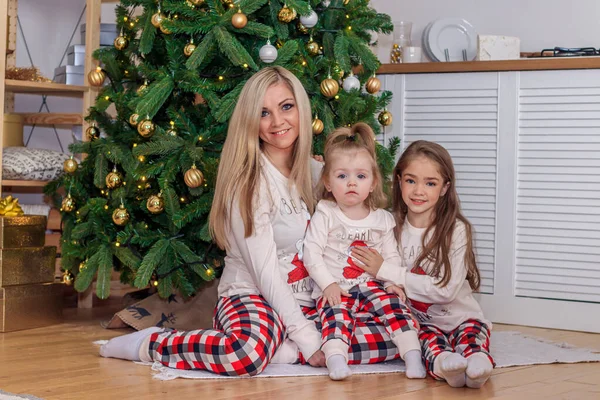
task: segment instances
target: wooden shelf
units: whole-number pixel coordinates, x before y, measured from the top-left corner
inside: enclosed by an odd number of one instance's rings
[[[26,125],[83,125],[83,118],[81,114],[71,113],[16,113],[23,117],[23,124]]]
[[[82,86],[70,85],[54,83],[25,81],[5,79],[5,84],[6,92],[19,93],[24,93],[44,95],[54,96],[69,97],[82,98],[84,94],[88,91],[88,87]]]
[[[41,188],[50,182],[49,181],[29,180],[12,180],[4,179],[0,182],[2,182],[2,187],[10,187],[33,188]]]
[[[400,64],[383,64],[378,71],[378,74],[402,74],[425,73],[479,72],[510,71],[553,70],[586,69],[600,69],[600,57],[572,57],[568,58],[550,57],[545,58],[532,58],[513,60],[489,61],[451,62],[402,63]]]

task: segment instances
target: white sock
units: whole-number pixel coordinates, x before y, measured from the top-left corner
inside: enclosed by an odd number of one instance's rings
[[[276,351],[274,355],[270,361],[270,364],[295,364],[298,360],[299,349],[295,342],[289,339],[285,339],[281,345]]]
[[[346,359],[343,355],[339,354],[335,354],[326,359],[326,363],[329,373],[329,377],[333,380],[343,380],[347,378],[352,375],[352,373],[348,366]]]
[[[140,350],[144,341],[149,338],[152,333],[159,332],[163,332],[165,328],[154,327],[150,327],[145,329],[129,334],[116,337],[110,340],[106,344],[102,345],[99,352],[102,357],[108,357],[117,358],[135,361],[140,361]]]
[[[444,352],[437,356],[434,362],[434,374],[444,379],[452,387],[463,387],[466,383],[465,371],[468,365],[467,360],[462,355],[451,352]]]
[[[406,352],[403,358],[406,366],[406,377],[412,379],[416,378],[421,379],[426,377],[426,371],[422,359],[422,354],[420,350],[409,350],[411,351]]]
[[[493,370],[493,366],[487,355],[483,353],[476,353],[467,358],[468,365],[466,371],[466,385],[471,388],[481,388],[489,378]]]

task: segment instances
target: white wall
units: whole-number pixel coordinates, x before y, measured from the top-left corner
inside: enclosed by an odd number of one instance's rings
[[[470,22],[479,34],[503,35],[521,37],[521,51],[533,52],[557,46],[566,47],[600,47],[600,1],[596,0],[446,0],[372,0],[371,5],[379,12],[389,14],[394,21],[413,21],[413,45],[420,46],[422,32],[428,23],[438,18],[451,17],[460,17]],[[381,38],[377,52],[381,61],[385,63],[389,61],[389,48],[392,38]]]

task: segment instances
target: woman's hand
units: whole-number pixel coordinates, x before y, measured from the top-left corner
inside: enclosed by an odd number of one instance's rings
[[[326,365],[324,352],[321,350],[319,350],[313,354],[307,361],[312,367],[325,367]]]
[[[341,289],[341,287],[336,283],[332,283],[323,290],[323,297],[325,304],[329,303],[332,306],[337,305],[341,303],[341,296],[351,297],[347,291]]]
[[[404,291],[401,287],[394,285],[390,286],[386,288],[387,293],[392,294],[396,294],[400,299],[403,303],[406,303],[406,295]]]
[[[373,277],[376,278],[379,271],[383,263],[384,259],[377,250],[361,246],[355,246],[352,250],[351,255],[359,261],[364,265],[357,264],[358,267],[362,269]]]

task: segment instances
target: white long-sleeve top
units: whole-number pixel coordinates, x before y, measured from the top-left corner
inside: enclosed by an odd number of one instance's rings
[[[457,220],[452,237],[449,259],[450,257],[451,278],[446,286],[441,287],[437,284],[441,279],[428,275],[428,270],[431,265],[427,260],[424,265],[415,266],[414,262],[422,252],[422,237],[426,229],[413,227],[406,219],[402,229],[401,237],[399,244],[402,261],[407,271],[404,286],[411,310],[422,325],[433,325],[445,332],[450,332],[455,329],[463,322],[469,319],[476,319],[484,323],[491,329],[492,323],[484,317],[481,307],[474,297],[473,292],[466,278],[467,274],[467,269],[464,262],[467,244],[465,224]],[[429,239],[433,233],[432,229]]]
[[[324,289],[332,283],[338,283],[342,289],[347,290],[356,285],[374,279],[357,266],[361,264],[351,257],[351,249],[356,246],[367,246],[378,251],[384,257],[385,270],[401,270],[401,261],[394,233],[395,222],[393,216],[388,212],[382,209],[372,210],[367,217],[359,220],[354,220],[347,217],[334,201],[321,200],[318,204],[307,231],[304,243],[304,263],[310,275],[316,284],[313,290],[313,299],[321,296]],[[398,277],[392,274],[392,283]]]
[[[263,154],[260,161],[261,174],[258,187],[255,193],[253,218],[254,226],[254,233],[246,239],[237,199],[233,200],[229,227],[227,235],[230,247],[225,258],[225,265],[218,289],[219,296],[225,297],[248,294],[262,295],[278,314],[284,323],[288,337],[296,343],[306,359],[310,358],[321,346],[321,335],[316,328],[314,322],[308,320],[304,317],[299,304],[312,305],[313,301],[310,297],[312,282],[306,273],[300,274],[305,276],[291,283],[287,275],[294,270],[299,270],[296,264],[291,263],[297,256],[310,216],[305,204],[299,197],[294,187],[290,189],[287,178],[278,171]],[[316,170],[321,168],[320,164],[313,162],[313,175]]]

